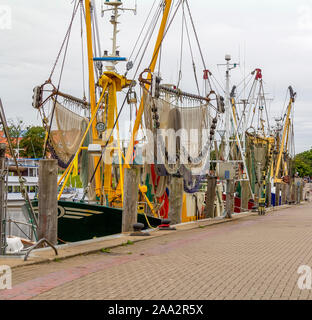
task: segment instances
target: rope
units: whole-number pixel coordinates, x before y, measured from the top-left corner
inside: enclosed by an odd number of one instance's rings
[[[152,227],[145,212],[144,211],[144,215],[148,225],[150,229],[152,229],[156,230],[157,228]]]
[[[69,36],[72,25],[74,18],[74,13],[71,18],[69,26],[66,33],[60,49],[55,62],[52,68],[52,70],[49,77],[49,81],[51,79],[54,73],[56,66],[58,62],[64,46],[67,38]],[[77,0],[75,2],[75,6],[76,4],[76,2]],[[76,10],[78,7],[77,5],[77,7]],[[75,9],[74,10],[75,12]]]
[[[86,95],[85,78],[85,71],[84,54],[84,49],[83,32],[83,12],[84,14],[82,2],[79,3],[81,3],[80,10],[81,28],[81,46],[82,60],[82,64],[83,84],[83,96],[86,101]]]
[[[201,57],[204,69],[207,70],[205,61],[203,55],[199,40],[195,26],[194,22],[189,5],[188,0],[185,0],[187,7],[191,22],[196,39],[199,50]],[[212,89],[211,84],[209,79],[208,77],[208,81],[211,91]]]
[[[184,10],[184,1],[182,7],[183,12],[182,15],[182,24],[181,37],[180,54],[180,65],[178,79],[177,88],[179,88],[182,77],[182,69],[183,55],[183,51],[184,33],[184,23],[185,19]]]
[[[104,153],[112,136],[114,129],[115,129],[118,122],[121,114],[123,110],[128,97],[132,89],[131,85],[128,90],[125,98],[120,109],[110,134],[107,141],[104,146],[100,157],[89,183],[89,187],[91,185],[95,177],[95,175],[103,158]],[[175,11],[173,16],[168,26],[165,31],[162,39],[159,46],[156,51],[149,66],[149,69],[155,58],[170,27],[183,0],[180,0]],[[137,74],[143,59],[146,52],[146,50],[145,49],[142,55],[142,56],[135,73],[134,78],[135,78]],[[87,189],[84,193],[82,200],[86,197]],[[147,42],[146,49],[148,45],[148,43]]]
[[[60,51],[53,69],[49,79],[50,80],[55,68],[64,45],[67,39],[67,41],[61,68],[57,90],[58,91],[59,91],[65,63],[66,58],[68,49],[69,41],[71,31],[73,22],[76,14],[77,13],[80,2],[79,1],[77,5],[77,0],[75,2],[75,3],[71,20],[70,24],[63,43]],[[52,123],[54,116],[56,104],[57,99],[58,95],[56,95],[52,111],[51,119],[47,137],[46,141],[48,141],[50,136],[51,131]],[[44,147],[43,157],[45,158],[46,154],[47,142]]]
[[[152,19],[152,21],[147,31],[140,47],[134,60],[134,64],[135,64],[138,58],[146,40],[148,40],[145,47],[144,52],[145,52],[148,46],[150,40],[153,34],[155,29],[156,29],[156,25],[161,13],[161,5],[160,5],[154,15]]]
[[[104,153],[106,149],[113,134],[114,129],[115,129],[120,117],[125,105],[125,104],[132,89],[131,85],[128,90],[116,119],[110,134],[103,148],[101,155],[90,180],[89,185],[89,187],[92,183],[95,177],[95,175],[98,169],[103,158]],[[136,78],[138,72],[146,52],[146,50],[144,50],[141,58],[133,78]],[[83,198],[83,201],[87,193],[87,190],[85,190],[82,200]],[[148,45],[148,43],[147,42],[146,49]]]
[[[176,7],[176,9],[166,29],[158,47],[157,49],[156,47],[155,53],[152,59],[148,69],[150,69],[150,68],[154,61],[157,55],[164,40],[169,30],[176,15],[180,6],[184,0],[180,0]]]
[[[184,4],[183,7],[183,14],[185,22],[185,26],[187,34],[188,41],[191,55],[193,68],[193,72],[197,88],[199,96],[200,94],[200,92],[198,80],[196,71],[196,67],[194,59],[193,51],[192,50],[191,41],[189,33],[189,30],[187,25],[186,16],[185,18]]]
[[[130,62],[133,55],[139,41],[143,33],[143,31],[151,14],[156,2],[156,0],[154,0],[153,4],[146,19],[142,28],[138,37],[136,41],[133,49],[129,57],[129,60]]]

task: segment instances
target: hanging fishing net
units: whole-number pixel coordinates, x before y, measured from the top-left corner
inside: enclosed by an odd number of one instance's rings
[[[155,169],[158,176],[178,175],[184,178],[184,188],[187,193],[197,193],[203,179],[208,174],[210,154],[210,120],[207,104],[197,105],[194,100],[186,99],[173,99],[169,97],[162,99],[154,99],[145,91],[144,96],[145,109],[144,114],[145,126],[152,134],[147,135],[148,141],[145,148],[147,153],[146,158],[148,163],[155,162]]]
[[[78,149],[86,129],[88,121],[85,117],[83,117],[72,111],[60,104],[61,103],[56,102],[51,127],[49,139],[49,148],[53,158],[57,159],[58,163],[61,168],[67,168],[73,159]]]

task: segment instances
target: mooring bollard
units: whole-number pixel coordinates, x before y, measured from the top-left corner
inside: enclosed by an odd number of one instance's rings
[[[150,234],[146,232],[142,232],[142,231],[144,228],[145,227],[144,224],[140,223],[137,223],[133,225],[134,232],[131,234],[129,235],[132,236],[143,236],[141,237],[146,236],[150,236]]]
[[[170,226],[171,222],[171,220],[169,219],[164,219],[163,218],[162,223],[159,227],[159,230],[166,231],[173,231],[177,229],[175,228]]]

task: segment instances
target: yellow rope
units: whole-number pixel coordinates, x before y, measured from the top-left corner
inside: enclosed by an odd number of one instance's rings
[[[145,212],[144,213],[145,217],[148,225],[150,229],[156,230],[157,228],[152,227]]]

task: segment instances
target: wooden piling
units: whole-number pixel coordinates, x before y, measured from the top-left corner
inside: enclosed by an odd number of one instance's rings
[[[281,188],[282,190],[282,197],[281,204],[284,205],[287,203],[287,186],[286,184],[282,184]]]
[[[295,204],[296,202],[296,187],[294,178],[291,182],[291,200],[292,204]]]
[[[217,177],[210,177],[210,175],[207,179],[207,186],[206,199],[205,214],[205,218],[215,218],[215,205],[216,193]]]
[[[275,196],[275,205],[276,207],[280,205],[280,193],[281,187],[280,183],[276,183]]]
[[[246,212],[248,211],[248,207],[249,201],[251,197],[250,194],[250,190],[249,181],[241,181],[241,212]]]
[[[124,198],[123,203],[122,226],[122,232],[125,233],[133,231],[133,225],[137,223],[138,196],[140,179],[140,170],[135,165],[130,168],[126,168],[124,174]]]
[[[172,226],[173,225],[182,223],[182,217],[183,201],[184,183],[183,178],[173,177],[171,177],[171,179],[169,189],[170,190],[169,195],[169,212],[168,216],[171,221]]]
[[[300,192],[300,202],[304,201],[304,183],[303,179],[301,179]]]
[[[5,223],[6,225],[5,208],[5,192],[7,192],[5,189],[5,175],[3,170],[5,170],[5,158],[6,144],[0,144],[0,255],[5,255],[6,238]]]
[[[271,182],[269,181],[266,186],[266,200],[267,206],[268,208],[272,207],[272,193]]]
[[[45,238],[54,245],[56,245],[58,241],[57,235],[58,233],[58,203],[57,198],[58,192],[57,187],[58,169],[57,160],[40,160],[39,165],[39,219],[38,236],[39,240]]]
[[[234,181],[232,180],[227,180],[226,189],[227,189],[226,196],[226,217],[230,219],[232,218],[233,211],[234,205]]]
[[[286,183],[286,204],[289,204],[291,201],[291,186],[289,182],[287,185]]]

